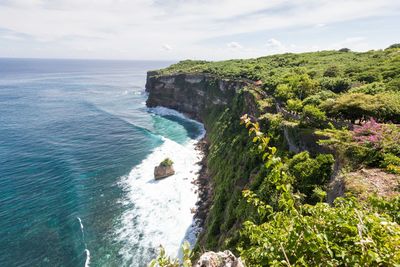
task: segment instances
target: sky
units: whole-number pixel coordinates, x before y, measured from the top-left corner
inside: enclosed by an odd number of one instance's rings
[[[345,47],[355,51],[365,51],[373,49],[383,49],[394,43],[400,43],[400,0],[204,0],[0,0],[0,57],[57,58],[170,60],[194,59],[219,60],[233,58],[248,58],[288,52],[300,52],[339,49]]]

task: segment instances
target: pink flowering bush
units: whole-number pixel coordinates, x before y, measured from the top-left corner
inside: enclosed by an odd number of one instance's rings
[[[320,132],[320,133],[328,138],[319,143],[334,147],[337,150],[343,151],[347,156],[350,161],[350,163],[356,167],[360,165],[365,165],[373,167],[382,167],[391,172],[396,173],[400,173],[400,126],[396,124],[386,124],[378,123],[375,119],[371,119],[360,126],[355,126],[353,131],[343,130],[327,129]]]
[[[353,139],[358,143],[362,145],[371,145],[371,146],[376,148],[380,147],[383,137],[384,132],[385,128],[381,126],[383,125],[378,123],[372,118],[361,126],[355,126],[355,128],[353,131],[352,136],[353,134]]]
[[[392,173],[394,169],[398,170],[397,166],[400,166],[399,161],[400,163],[400,129],[398,125],[392,124],[382,124],[378,123],[373,119],[371,119],[362,125],[355,128],[352,132],[352,137],[356,144],[360,146],[357,150],[359,156],[369,165],[377,165],[385,168]]]

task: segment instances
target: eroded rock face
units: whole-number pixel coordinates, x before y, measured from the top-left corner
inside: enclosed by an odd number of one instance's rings
[[[196,120],[202,121],[202,114],[210,108],[217,106],[228,106],[230,101],[235,95],[241,89],[248,85],[249,81],[238,80],[219,79],[211,75],[202,73],[196,74],[187,74],[181,73],[162,76],[155,72],[148,72],[146,86],[146,91],[150,93],[146,105],[150,107],[162,106],[177,110]]]
[[[173,166],[164,166],[160,164],[160,165],[155,167],[154,172],[154,176],[156,180],[162,179],[175,174],[175,170],[174,170]]]
[[[231,251],[227,250],[223,252],[212,252],[212,251],[202,254],[200,258],[196,264],[193,266],[198,267],[244,267],[244,265],[240,258],[235,257]]]

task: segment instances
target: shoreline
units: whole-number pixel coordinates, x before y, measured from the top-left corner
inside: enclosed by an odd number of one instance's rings
[[[201,152],[203,157],[200,161],[195,164],[202,166],[198,172],[198,177],[192,182],[197,186],[198,200],[196,203],[196,207],[193,218],[194,221],[197,221],[197,224],[201,229],[199,236],[204,229],[205,222],[209,211],[211,206],[213,189],[211,185],[211,177],[208,171],[207,163],[207,159],[209,147],[209,143],[207,139],[207,132],[205,136],[198,141],[194,149]]]

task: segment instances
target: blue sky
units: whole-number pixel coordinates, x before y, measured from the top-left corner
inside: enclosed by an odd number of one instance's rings
[[[294,1],[276,0],[122,0],[0,0],[0,57],[72,58],[125,59],[162,59],[173,60],[190,58],[216,60],[231,58],[246,58],[286,52],[314,51],[347,47],[356,51],[385,48],[391,44],[400,42],[400,0],[298,0]]]

